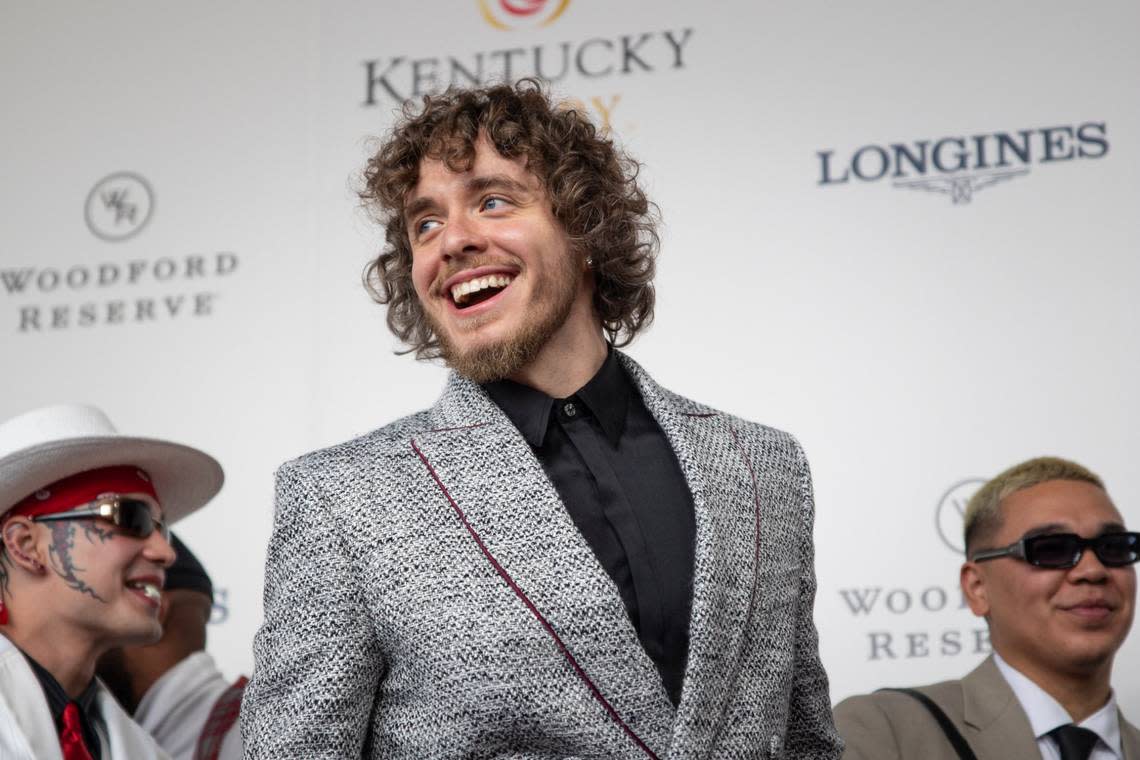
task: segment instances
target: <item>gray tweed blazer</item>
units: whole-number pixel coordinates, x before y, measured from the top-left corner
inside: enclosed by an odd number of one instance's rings
[[[279,468],[274,530],[268,552],[263,623],[254,641],[255,667],[241,707],[246,758],[685,758],[838,758],[842,747],[831,718],[827,680],[820,662],[813,619],[812,493],[807,462],[792,436],[716,412],[661,388],[624,354],[621,359],[674,449],[693,496],[697,530],[689,654],[681,702],[674,710],[651,659],[643,650],[614,584],[574,525],[543,469],[520,434],[480,387],[454,374],[436,405],[355,440],[301,457]]]

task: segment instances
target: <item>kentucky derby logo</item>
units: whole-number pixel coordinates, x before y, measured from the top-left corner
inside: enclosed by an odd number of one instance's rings
[[[154,210],[154,194],[146,180],[139,175],[129,172],[116,172],[100,180],[88,194],[84,211],[86,224],[93,234],[103,240],[113,242],[123,241],[136,235],[145,227]]]
[[[964,554],[965,550],[963,533],[965,512],[968,501],[985,481],[976,477],[958,482],[944,493],[938,503],[936,510],[936,524],[939,535],[944,544],[957,554]]]
[[[571,0],[478,0],[480,12],[487,23],[500,30],[510,30],[524,28],[538,28],[550,25],[561,16]]]
[[[845,157],[833,150],[817,151],[818,167],[818,186],[869,183],[886,180],[895,188],[917,190],[946,195],[954,205],[969,204],[978,192],[1029,174],[1032,167],[1084,159],[1101,159],[1109,150],[1106,122],[1087,122],[1078,124],[949,136],[937,138],[863,145],[853,150]]]

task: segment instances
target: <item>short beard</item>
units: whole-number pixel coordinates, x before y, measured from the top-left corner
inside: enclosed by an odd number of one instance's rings
[[[577,256],[566,255],[560,262],[557,270],[541,283],[534,296],[534,307],[529,318],[523,322],[517,333],[496,344],[475,347],[463,352],[449,339],[445,331],[429,317],[432,331],[439,341],[439,354],[453,370],[479,385],[509,378],[533,362],[547,343],[564,324],[571,313],[579,291],[581,274],[576,267]]]
[[[576,293],[571,289],[563,294],[557,294],[560,299],[542,319],[524,324],[517,334],[500,343],[484,346],[461,352],[448,340],[444,332],[433,324],[433,331],[438,337],[441,356],[448,365],[459,374],[478,384],[484,384],[511,377],[535,360],[543,348],[568,318],[574,303]]]

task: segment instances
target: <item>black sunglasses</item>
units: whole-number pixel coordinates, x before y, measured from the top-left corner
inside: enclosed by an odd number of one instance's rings
[[[140,499],[128,498],[113,495],[100,498],[90,504],[90,509],[36,516],[31,520],[38,522],[65,521],[83,519],[107,519],[126,535],[141,539],[149,537],[156,529],[168,543],[170,539],[169,527],[164,522],[153,515],[151,503]]]
[[[1024,538],[1004,548],[977,551],[972,560],[978,562],[1010,556],[1042,568],[1065,569],[1075,567],[1080,560],[1086,547],[1090,547],[1100,562],[1107,567],[1122,567],[1135,563],[1140,557],[1140,532],[1113,532],[1086,539],[1072,533],[1047,534]]]

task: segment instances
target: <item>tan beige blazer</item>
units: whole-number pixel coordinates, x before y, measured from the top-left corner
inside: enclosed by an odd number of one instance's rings
[[[1027,716],[991,656],[964,678],[917,688],[940,706],[962,734],[980,760],[1042,760]],[[910,696],[895,692],[880,692],[848,698],[834,708],[835,724],[847,746],[842,760],[957,760],[958,756],[934,719],[922,704]],[[1125,760],[1140,760],[1140,731],[1120,715],[1120,729]]]

